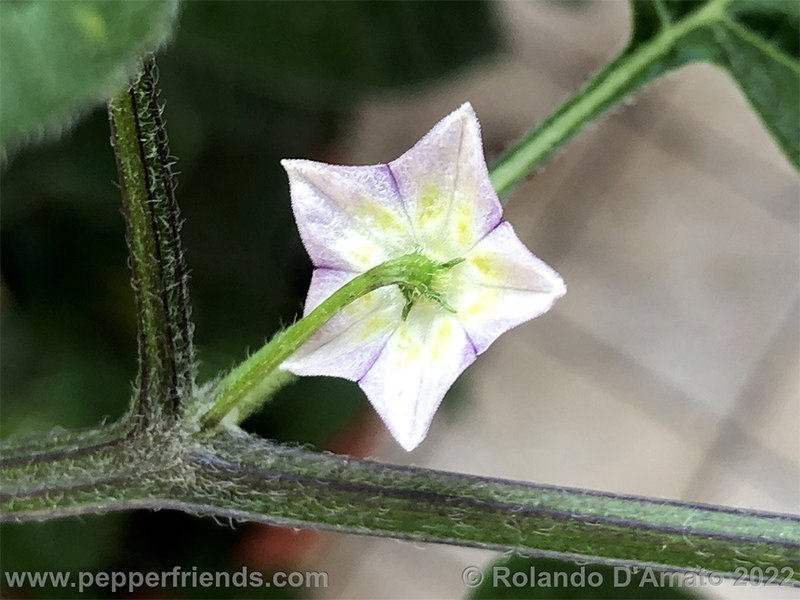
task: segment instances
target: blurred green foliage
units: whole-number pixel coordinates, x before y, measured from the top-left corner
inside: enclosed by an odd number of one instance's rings
[[[490,7],[483,2],[451,3],[233,3],[193,2],[185,4],[173,44],[157,57],[172,151],[178,158],[178,197],[185,220],[184,233],[203,382],[237,361],[301,312],[311,267],[293,223],[281,158],[296,156],[336,161],[336,143],[356,101],[366,92],[422,85],[498,48]],[[2,382],[2,436],[32,434],[54,428],[86,427],[125,412],[135,370],[135,319],[114,161],[105,111],[100,107],[61,140],[13,155],[2,176]],[[176,564],[210,570],[238,570],[243,560],[236,549],[242,532],[182,514],[143,512],[2,527],[3,570],[169,570]],[[358,423],[368,406],[356,385],[338,379],[303,378],[245,424],[267,438],[327,447]],[[264,590],[231,589],[223,592],[199,589],[159,593],[164,596],[209,597],[264,597]],[[25,597],[64,596],[65,590],[25,590]],[[106,597],[109,592],[95,588],[81,597]]]
[[[800,96],[800,2],[777,0],[731,0],[710,23],[691,32],[677,41],[673,50],[657,64],[648,77],[653,78],[668,70],[699,60],[712,62],[729,73],[786,157],[800,170],[800,111],[797,106]],[[666,29],[706,7],[710,2],[703,0],[632,0],[633,38],[625,53],[631,52]]]
[[[136,2],[84,0],[73,0],[68,2],[32,2],[8,1],[0,3],[0,90],[0,146],[7,149],[15,147],[31,136],[37,137],[62,131],[82,111],[118,90],[135,70],[142,53],[154,50],[165,42],[173,27],[178,11],[178,0],[140,0]]]

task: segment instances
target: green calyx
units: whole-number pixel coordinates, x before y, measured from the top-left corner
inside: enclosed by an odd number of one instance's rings
[[[402,320],[406,320],[415,302],[425,299],[434,301],[451,313],[457,312],[446,300],[440,290],[436,289],[437,276],[465,260],[463,257],[444,262],[433,261],[418,251],[402,257],[410,269],[408,280],[397,284],[406,301],[402,311]]]

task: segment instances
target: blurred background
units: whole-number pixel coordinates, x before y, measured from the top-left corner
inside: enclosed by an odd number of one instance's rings
[[[282,392],[244,426],[268,438],[394,462],[546,483],[788,512],[800,511],[800,395],[798,327],[799,180],[728,77],[710,66],[689,66],[667,77],[581,135],[513,194],[505,213],[530,249],[562,274],[570,290],[550,313],[505,335],[469,370],[447,397],[424,444],[408,455],[388,436],[355,384],[330,378],[306,378]],[[177,169],[202,381],[233,365],[301,311],[311,269],[293,223],[281,157],[301,157],[351,165],[391,161],[464,100],[472,102],[481,121],[488,162],[552,110],[624,45],[629,28],[626,2],[468,2],[464,3],[186,3],[173,41],[158,57],[162,95]],[[135,370],[135,318],[115,170],[104,109],[98,109],[58,141],[22,150],[5,166],[1,184],[2,334],[2,436],[92,425],[125,412]],[[173,512],[138,512],[3,527],[0,549],[4,570],[159,571],[179,566],[201,570],[325,570],[331,586],[325,590],[184,589],[140,592],[136,597],[265,597],[265,593],[330,598],[430,598],[463,596],[462,569],[497,559],[492,552],[211,521]],[[789,589],[737,588],[727,584],[702,592],[717,597],[789,598]],[[24,590],[22,598],[53,597],[55,590]],[[82,597],[107,597],[98,587]]]

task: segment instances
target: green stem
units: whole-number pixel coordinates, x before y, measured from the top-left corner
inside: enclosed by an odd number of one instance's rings
[[[176,500],[189,503],[193,510],[209,511],[216,515],[265,521],[283,525],[318,528],[443,543],[552,554],[583,560],[590,559],[733,572],[738,565],[794,567],[793,579],[800,579],[800,517],[566,488],[384,464],[278,446],[234,430],[222,433],[187,460],[197,463],[197,486]],[[210,506],[202,491],[211,489],[223,491]]]
[[[713,0],[689,17],[669,28],[665,28],[651,40],[640,45],[630,46],[585,84],[579,91],[523,138],[495,163],[490,172],[491,181],[499,196],[504,197],[520,182],[537,168],[585,125],[662,72],[663,59],[674,50],[676,41],[699,28],[720,20],[724,15],[723,8],[731,0]]]
[[[274,392],[293,378],[291,374],[278,370],[279,366],[332,317],[357,298],[384,286],[401,285],[413,290],[429,290],[433,276],[437,271],[449,269],[460,261],[437,263],[416,252],[383,263],[355,277],[336,291],[306,316],[275,336],[272,340],[228,373],[217,385],[214,392],[215,401],[212,406],[200,419],[202,430],[213,430],[221,424],[238,424],[264,403]]]
[[[180,218],[175,198],[171,162],[155,84],[154,64],[150,58],[145,61],[139,78],[130,86],[114,97],[109,104],[109,117],[112,134],[111,139],[117,162],[137,309],[139,338],[138,342],[139,366],[134,410],[142,427],[152,422],[168,426],[176,422],[183,408],[181,403],[193,394],[194,364],[186,271],[179,234]]]
[[[106,427],[72,432],[68,439],[61,436],[41,436],[37,439],[4,441],[0,448],[0,521],[18,522],[33,519],[39,520],[86,512],[104,512],[106,507],[118,506],[126,501],[152,494],[150,486],[166,473],[180,455],[181,441],[174,433],[128,427],[126,434],[115,424]],[[126,418],[118,423],[129,423]]]
[[[91,449],[62,451],[41,460],[3,460],[0,490],[0,521],[25,521],[69,515],[145,508],[182,510],[194,514],[269,523],[284,526],[325,529],[419,541],[518,551],[575,559],[693,570],[705,569],[729,574],[740,568],[778,569],[779,579],[800,580],[800,517],[534,484],[386,464],[280,446],[230,428],[190,443],[170,435],[150,436]]]

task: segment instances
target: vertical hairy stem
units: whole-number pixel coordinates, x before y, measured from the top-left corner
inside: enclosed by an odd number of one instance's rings
[[[153,58],[144,61],[140,76],[130,87],[113,98],[109,104],[109,115],[112,134],[111,140],[116,156],[125,217],[133,285],[137,302],[139,367],[135,410],[142,425],[157,423],[167,426],[175,422],[183,409],[184,400],[191,397],[194,377],[194,362],[186,270],[179,236],[180,218],[174,195],[174,184],[166,135],[157,96]]]

